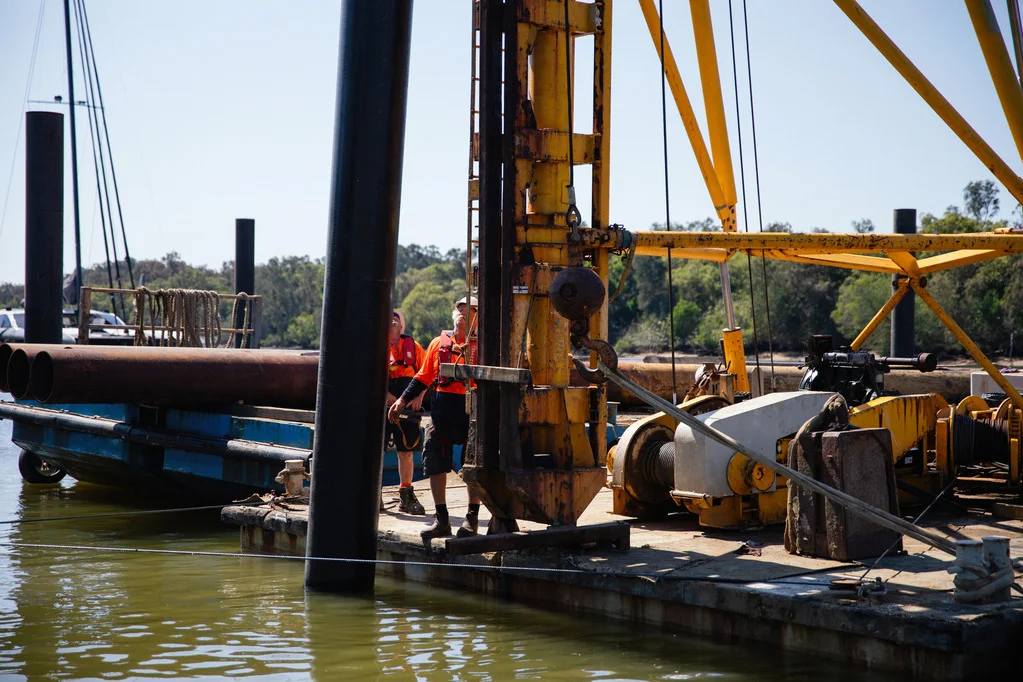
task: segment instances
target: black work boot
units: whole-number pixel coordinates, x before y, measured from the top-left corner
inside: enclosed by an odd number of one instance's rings
[[[436,513],[433,524],[421,531],[421,538],[428,543],[434,538],[451,536],[451,527],[449,519],[445,516],[443,520]]]
[[[461,538],[474,536],[478,534],[478,513],[468,512],[465,516],[463,521],[456,534],[457,537]]]
[[[413,488],[411,487],[404,487],[399,489],[400,504],[398,508],[399,512],[415,515],[424,515],[425,511],[424,507],[418,500]]]

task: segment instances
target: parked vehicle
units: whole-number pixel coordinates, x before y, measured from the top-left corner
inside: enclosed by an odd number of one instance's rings
[[[128,326],[123,320],[113,313],[95,310],[89,310],[89,345],[134,345],[134,331],[122,327]],[[77,313],[74,309],[63,309],[63,324],[66,334],[70,334],[77,338],[78,334]]]
[[[25,310],[20,308],[5,308],[0,311],[0,343],[11,343],[24,342],[24,326]],[[68,330],[65,325],[61,343],[72,344],[76,343],[77,330]]]

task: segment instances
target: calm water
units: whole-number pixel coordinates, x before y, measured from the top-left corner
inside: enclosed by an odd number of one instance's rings
[[[0,546],[0,679],[122,679],[145,678],[316,680],[370,679],[463,680],[670,680],[691,679],[760,680],[869,679],[866,674],[846,672],[846,665],[628,628],[591,617],[573,618],[438,589],[380,580],[373,598],[350,598],[304,592],[302,562],[121,553]],[[37,543],[237,552],[237,530],[220,525],[216,511],[186,514],[0,525],[0,542]],[[0,422],[0,521],[157,508],[160,503],[65,479],[59,486],[41,487],[22,484],[16,461],[18,452],[10,442],[10,422]]]

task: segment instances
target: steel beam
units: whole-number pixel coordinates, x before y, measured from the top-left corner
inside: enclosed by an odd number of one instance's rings
[[[663,249],[720,249],[736,251],[788,251],[798,255],[817,254],[910,252],[919,251],[949,251],[967,249],[983,249],[996,250],[1006,253],[1023,253],[1023,234],[980,233],[962,234],[919,234],[915,235],[853,234],[733,233],[673,232],[652,231],[636,233],[638,255],[663,255]]]

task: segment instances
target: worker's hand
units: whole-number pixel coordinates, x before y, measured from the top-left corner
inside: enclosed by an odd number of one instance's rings
[[[388,417],[389,421],[395,424],[399,423],[400,414],[405,407],[405,402],[403,398],[399,397],[390,407],[388,411]]]
[[[419,396],[409,403],[409,409],[416,411],[421,411],[422,407],[423,400],[425,396],[425,392],[419,395]]]
[[[386,406],[390,407],[397,399],[394,395],[389,392],[387,394],[386,402]]]

